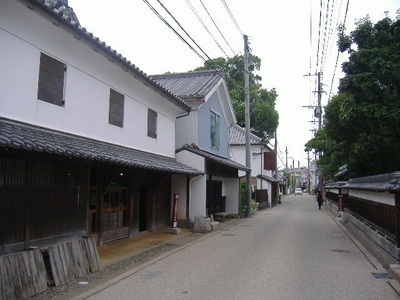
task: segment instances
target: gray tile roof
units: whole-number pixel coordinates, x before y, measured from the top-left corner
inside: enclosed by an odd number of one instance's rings
[[[98,49],[111,57],[110,59],[117,61],[125,67],[128,71],[132,72],[134,76],[145,84],[158,91],[171,102],[187,112],[191,111],[191,106],[178,96],[155,81],[133,64],[115,50],[114,50],[104,42],[81,26],[72,8],[68,6],[67,1],[63,0],[26,0],[57,20],[62,24],[69,28],[76,33],[79,38],[85,39],[93,45],[94,49]]]
[[[352,178],[347,181],[343,181],[331,182],[326,184],[325,188],[332,189],[336,189],[340,188],[345,189],[361,190],[374,191],[388,191],[393,192],[400,191],[400,171],[390,173],[371,176],[355,178]]]
[[[217,163],[243,171],[249,171],[252,169],[247,168],[247,167],[225,157],[219,156],[215,154],[206,151],[189,145],[186,145],[176,150],[177,153],[186,150],[206,158]]]
[[[364,177],[350,179],[342,188],[355,189],[363,190],[384,191],[400,191],[400,171],[390,173]]]
[[[276,182],[280,181],[272,177],[260,174],[256,176],[256,177],[264,180],[270,182]]]
[[[200,98],[204,98],[216,85],[223,77],[222,73],[218,71],[214,70],[208,70],[206,71],[201,71],[182,73],[176,73],[160,75],[150,75],[153,79],[168,90],[177,95],[183,99]]]
[[[233,124],[229,129],[230,145],[246,145],[246,140],[245,129],[236,124]],[[250,141],[251,145],[261,145],[265,144],[263,141],[263,139],[251,133],[250,134]]]
[[[79,24],[78,18],[77,17],[73,10],[68,4],[68,0],[39,0],[41,1],[37,1],[47,6],[53,7],[53,9],[58,10],[62,15],[67,17],[71,19],[71,21],[73,21]]]
[[[146,152],[101,141],[49,129],[4,118],[0,118],[0,148],[8,148],[39,152],[96,161],[106,162],[131,167],[150,170],[161,171],[176,174],[185,174],[194,175],[203,174],[198,170],[190,167],[178,162],[173,158]]]

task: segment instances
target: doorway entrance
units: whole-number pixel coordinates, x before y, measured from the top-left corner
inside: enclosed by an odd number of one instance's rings
[[[209,215],[210,214],[214,214],[216,213],[225,211],[225,197],[222,196],[222,181],[207,180],[207,190],[206,207]]]

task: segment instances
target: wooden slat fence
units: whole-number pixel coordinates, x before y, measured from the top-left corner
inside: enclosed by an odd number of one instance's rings
[[[269,204],[268,203],[268,190],[266,189],[257,189],[255,192],[255,196],[256,200],[259,204],[260,205],[259,208],[262,209],[268,208]]]
[[[361,217],[365,219],[379,228],[387,235],[394,239],[395,237],[395,207],[390,205],[385,204],[352,197],[349,197],[348,202],[348,206],[351,211]]]
[[[99,257],[96,246],[92,238],[83,238],[81,239],[55,245],[46,248],[20,252],[0,257],[0,300],[4,300],[25,299],[45,291],[49,285],[53,284],[57,286],[61,285],[100,269]],[[45,260],[48,258],[50,262],[50,270],[46,270]]]
[[[15,299],[22,299],[27,298],[39,293],[44,292],[47,288],[47,279],[46,270],[41,250],[35,249],[36,250],[20,252],[15,254],[0,257],[0,299],[4,300]]]
[[[99,259],[96,246],[92,238],[85,238],[83,239],[77,240],[52,246],[47,249],[50,261],[51,269],[55,286],[58,286],[100,269]]]

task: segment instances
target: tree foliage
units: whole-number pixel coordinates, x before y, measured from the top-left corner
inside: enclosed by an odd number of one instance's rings
[[[342,26],[339,31],[338,47],[340,51],[349,53],[349,60],[342,65],[345,75],[340,82],[338,95],[333,98],[325,108],[324,127],[315,137],[306,144],[306,149],[323,150],[323,156],[320,163],[328,173],[333,174],[342,165],[347,164],[352,176],[356,177],[396,171],[400,170],[400,27],[400,19],[393,21],[388,16],[375,24],[367,17],[356,22],[357,28],[347,36]]]
[[[274,89],[269,90],[262,88],[261,81],[262,77],[254,73],[260,69],[261,61],[257,56],[250,56],[249,63],[249,68],[250,74],[249,79],[250,85],[250,116],[251,132],[262,138],[267,140],[271,139],[274,135],[278,126],[279,116],[275,108],[275,103],[278,95]],[[228,86],[229,92],[233,107],[237,117],[238,125],[245,127],[245,105],[244,76],[244,56],[236,56],[226,59],[222,57],[205,61],[204,66],[197,68],[195,71],[217,69],[223,73]]]

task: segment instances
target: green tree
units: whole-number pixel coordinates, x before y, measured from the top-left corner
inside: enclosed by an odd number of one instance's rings
[[[340,27],[338,45],[340,51],[349,53],[349,60],[342,65],[345,76],[340,82],[338,95],[333,98],[325,108],[324,127],[315,137],[306,144],[306,149],[318,149],[324,153],[320,163],[328,173],[333,174],[342,164],[347,164],[352,177],[365,176],[396,171],[400,170],[400,108],[400,18],[394,21],[387,17],[373,25],[367,16],[356,23],[357,28],[347,36],[344,29]]]
[[[254,73],[260,70],[261,62],[260,58],[252,55],[249,59],[249,68],[250,74],[249,78],[250,86],[250,116],[251,132],[262,138],[269,140],[274,137],[279,121],[279,115],[275,108],[275,103],[278,95],[274,89],[269,90],[262,88],[261,82],[262,77]],[[217,69],[223,73],[228,87],[233,107],[237,117],[238,125],[245,127],[245,113],[244,72],[244,56],[236,56],[226,59],[222,57],[205,61],[204,66],[195,69],[195,71]]]

